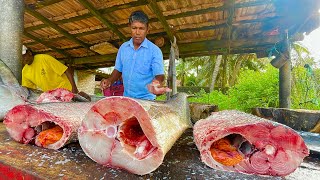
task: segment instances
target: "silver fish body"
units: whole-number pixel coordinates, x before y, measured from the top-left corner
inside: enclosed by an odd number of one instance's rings
[[[0,121],[2,120],[4,116],[9,110],[15,106],[20,104],[24,104],[29,95],[29,91],[27,89],[20,86],[18,81],[14,75],[8,67],[4,62],[0,60]]]

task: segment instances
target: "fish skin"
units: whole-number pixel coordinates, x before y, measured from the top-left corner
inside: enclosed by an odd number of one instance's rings
[[[10,86],[19,86],[19,82],[18,81],[8,66],[0,59],[0,73],[1,71],[0,78],[1,76],[0,84]]]
[[[1,122],[3,118],[6,113],[12,108],[17,105],[21,104],[25,104],[25,102],[29,95],[29,91],[25,88],[21,86],[20,86],[18,81],[12,72],[6,64],[1,60],[0,61],[0,100],[1,98],[0,105],[0,120]]]
[[[219,112],[215,112],[210,116],[197,122],[194,126],[193,134],[195,143],[199,151],[200,151],[201,159],[205,164],[214,169],[239,172],[249,174],[254,174],[276,176],[285,176],[293,172],[302,162],[304,157],[309,156],[309,151],[302,137],[291,128],[281,124],[238,111],[223,111]],[[250,155],[245,156],[245,159],[235,166],[226,166],[215,161],[211,155],[210,152],[211,145],[216,141],[231,134],[239,134],[247,140],[255,150],[252,150]]]
[[[162,163],[166,154],[186,129],[192,127],[190,116],[189,107],[186,94],[180,93],[167,102],[158,102],[134,99],[126,97],[115,96],[106,98],[99,101],[91,108],[82,122],[78,132],[79,143],[86,155],[96,162],[100,164],[124,169],[132,173],[140,175],[148,174],[158,168]]]

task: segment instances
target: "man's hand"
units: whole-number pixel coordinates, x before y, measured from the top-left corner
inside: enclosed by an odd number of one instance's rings
[[[159,81],[155,79],[154,79],[151,84],[148,84],[147,87],[150,93],[151,92],[152,94],[159,95],[163,94],[167,92],[171,92],[172,91],[171,89],[166,87],[162,87]]]
[[[100,88],[103,93],[103,90],[109,88],[111,85],[111,81],[108,79],[102,79],[100,83]]]
[[[81,91],[77,94],[85,98],[90,101],[91,101],[91,97],[87,94],[84,92]]]

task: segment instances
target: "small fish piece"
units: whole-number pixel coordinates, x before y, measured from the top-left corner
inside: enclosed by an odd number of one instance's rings
[[[147,174],[155,170],[162,164],[165,155],[186,129],[191,127],[189,107],[187,100],[187,95],[183,93],[179,93],[173,97],[169,102],[158,102],[134,99],[126,97],[118,96],[107,97],[99,101],[89,110],[80,127],[78,133],[79,142],[86,155],[96,162],[103,165],[121,168],[135,174],[142,175]]]
[[[46,91],[48,92],[43,92],[36,101],[38,103],[58,102],[71,102],[75,95],[70,91],[66,89],[62,88],[57,88],[57,89]]]
[[[83,97],[78,94],[75,94],[68,90],[63,88],[55,88],[57,89],[50,90],[46,92],[44,92],[37,98],[36,102],[39,103],[57,102],[69,102],[73,101],[82,102],[89,102],[89,100]]]
[[[309,155],[309,151],[304,141],[300,135],[291,128],[281,124],[238,111],[233,110],[216,112],[204,119],[197,121],[193,128],[194,140],[200,152],[201,159],[205,164],[214,169],[239,172],[243,173],[276,176],[285,176],[295,171],[302,162],[305,157]]]

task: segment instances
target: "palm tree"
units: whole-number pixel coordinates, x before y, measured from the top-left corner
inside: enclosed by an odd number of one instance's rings
[[[195,86],[205,86],[210,88],[210,92],[214,90],[216,86],[220,87],[221,89],[225,90],[229,87],[234,86],[237,81],[241,68],[246,69],[258,70],[264,67],[268,62],[262,60],[258,60],[255,54],[242,54],[240,55],[214,55],[210,56],[198,57],[187,58],[179,61],[177,67],[177,77],[181,82],[182,86],[187,84],[187,79],[193,80],[192,84],[195,84]],[[194,74],[197,80],[195,83],[191,75]]]
[[[215,63],[213,72],[212,73],[212,77],[210,87],[210,91],[211,93],[214,89],[216,82],[220,67],[222,56],[220,55],[218,56],[212,56],[210,57],[210,61],[214,61],[214,59],[216,59],[216,63]]]

